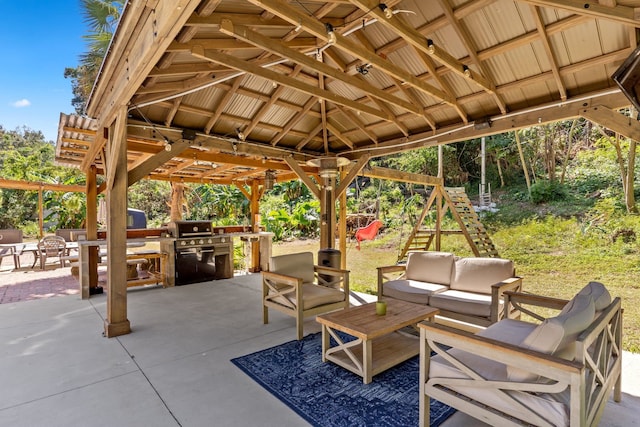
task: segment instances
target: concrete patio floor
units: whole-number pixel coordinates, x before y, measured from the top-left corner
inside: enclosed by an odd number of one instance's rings
[[[232,364],[230,359],[295,339],[294,319],[270,311],[270,324],[262,325],[260,299],[260,274],[179,287],[132,290],[128,294],[128,315],[133,332],[129,335],[108,339],[102,336],[106,305],[105,295],[98,295],[84,301],[73,295],[4,304],[0,304],[0,426],[249,426],[307,426],[304,420]],[[624,353],[622,403],[608,402],[601,426],[640,426],[640,355]],[[445,423],[445,427],[484,425],[458,412]],[[312,318],[305,323],[305,334],[321,330]]]

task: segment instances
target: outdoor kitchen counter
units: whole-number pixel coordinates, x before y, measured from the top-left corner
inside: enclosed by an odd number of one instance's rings
[[[239,238],[240,240],[259,243],[254,249],[252,244],[251,253],[251,261],[249,267],[249,271],[255,272],[260,271],[267,271],[272,249],[272,240],[275,233],[267,232],[234,232],[230,233],[217,234],[219,236],[229,236],[232,238]]]
[[[166,269],[167,264],[166,259],[170,254],[164,254],[158,249],[151,251],[144,249],[148,244],[155,248],[159,247],[160,243],[168,241],[173,242],[174,239],[167,237],[154,237],[152,238],[137,238],[127,239],[127,257],[131,259],[154,258],[160,258],[161,262],[161,276],[165,277],[169,274],[174,274]],[[88,299],[90,295],[89,286],[90,286],[89,267],[89,247],[99,247],[100,257],[109,256],[106,250],[107,244],[107,240],[83,240],[78,242],[78,256],[79,278],[80,291],[82,299]]]

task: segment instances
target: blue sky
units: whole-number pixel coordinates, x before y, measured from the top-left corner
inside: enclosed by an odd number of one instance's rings
[[[79,57],[85,50],[85,43],[82,36],[88,32],[80,12],[80,0],[59,0],[52,2],[37,0],[0,0],[0,92],[0,124],[5,129],[12,130],[23,125],[36,131],[42,131],[47,140],[56,141],[59,116],[60,112],[73,113],[74,109],[71,104],[72,94],[70,80],[64,78],[64,68],[78,66]]]

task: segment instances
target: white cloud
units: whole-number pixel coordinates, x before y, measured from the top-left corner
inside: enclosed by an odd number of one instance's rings
[[[12,105],[17,108],[21,108],[30,106],[31,104],[31,102],[27,99],[20,99],[22,100],[15,101]]]

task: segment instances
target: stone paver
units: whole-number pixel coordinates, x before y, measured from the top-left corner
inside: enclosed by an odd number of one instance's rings
[[[79,294],[79,282],[70,274],[70,267],[61,268],[57,263],[48,265],[45,270],[40,270],[38,263],[33,269],[29,268],[33,262],[32,254],[22,254],[21,259],[22,268],[15,271],[12,258],[8,257],[2,259],[0,263],[0,304],[46,298],[57,296]]]

